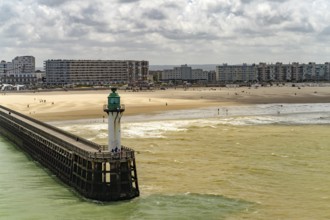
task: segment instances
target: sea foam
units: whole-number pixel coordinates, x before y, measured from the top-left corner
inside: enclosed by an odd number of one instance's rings
[[[216,129],[218,125],[241,126],[266,125],[279,124],[277,125],[292,125],[330,124],[330,104],[269,104],[259,105],[237,106],[231,106],[219,108],[214,107],[210,108],[187,110],[168,111],[152,115],[124,116],[122,122],[122,138],[164,138],[167,132],[183,132],[192,127],[210,127]],[[67,131],[78,134],[83,134],[90,133],[90,140],[101,139],[106,139],[107,135],[107,121],[104,122],[96,121],[89,121],[76,123],[72,122],[68,124],[56,125]]]

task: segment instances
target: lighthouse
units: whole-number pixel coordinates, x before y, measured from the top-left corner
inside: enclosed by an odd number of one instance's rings
[[[124,106],[120,104],[120,96],[116,93],[117,89],[115,88],[111,88],[112,92],[113,93],[110,93],[108,97],[108,102],[106,106],[105,104],[104,110],[108,115],[108,150],[111,152],[121,152],[121,128],[120,121],[123,114],[125,110]]]

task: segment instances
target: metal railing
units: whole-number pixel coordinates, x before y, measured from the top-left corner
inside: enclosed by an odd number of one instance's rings
[[[11,121],[16,124],[42,136],[46,139],[50,141],[58,144],[66,149],[75,153],[82,156],[93,159],[111,159],[109,160],[116,159],[114,160],[123,159],[127,159],[134,158],[135,154],[133,149],[123,146],[121,152],[117,152],[115,153],[102,151],[102,149],[108,148],[104,145],[100,145],[80,137],[78,141],[86,144],[99,151],[97,152],[93,152],[84,150],[69,142],[63,140],[40,129],[35,127],[32,125],[20,120],[14,116],[15,114],[21,117],[38,124],[42,126],[46,127],[61,134],[76,140],[77,136],[50,125],[29,117],[22,114],[0,105],[0,109],[1,108],[8,112],[8,113],[0,111],[0,115],[9,123]]]

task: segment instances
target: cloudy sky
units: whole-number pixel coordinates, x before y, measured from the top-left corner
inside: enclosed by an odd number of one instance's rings
[[[10,61],[16,56],[27,55],[32,55],[36,57],[37,66],[42,66],[43,61],[47,59],[126,59],[149,60],[151,65],[162,64],[214,64],[229,63],[229,64],[262,62],[306,62],[313,61],[319,63],[330,61],[330,0],[183,0],[0,0],[0,59]]]

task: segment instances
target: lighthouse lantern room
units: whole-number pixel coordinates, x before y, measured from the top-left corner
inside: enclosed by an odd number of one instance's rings
[[[108,99],[108,104],[104,106],[104,110],[108,115],[108,148],[110,152],[120,152],[121,150],[121,129],[120,122],[122,115],[125,110],[124,106],[120,104],[120,96],[116,93],[117,89],[115,88],[111,88],[112,92],[112,93],[109,94]]]

